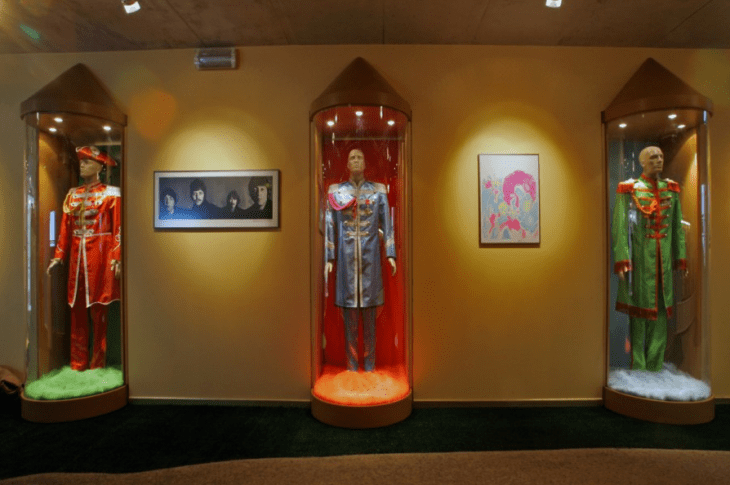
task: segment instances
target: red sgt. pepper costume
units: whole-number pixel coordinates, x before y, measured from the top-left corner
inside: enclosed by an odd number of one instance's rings
[[[686,270],[685,232],[681,226],[682,216],[679,184],[669,179],[642,177],[631,179],[618,184],[612,224],[612,234],[616,273],[633,272],[630,285],[628,278],[619,280],[616,310],[630,315],[630,335],[632,351],[632,369],[662,371],[667,338],[667,318],[672,316],[674,303],[673,286],[673,270]]]
[[[68,261],[68,302],[71,308],[71,369],[82,370],[104,367],[106,362],[106,336],[108,305],[112,302],[120,299],[120,285],[115,273],[121,260],[121,197],[120,188],[103,184],[98,180],[70,189],[63,203],[63,213],[59,237],[54,256],[55,260]],[[117,165],[113,159],[95,147],[76,148],[79,160],[90,159],[109,167]],[[92,358],[89,363],[89,313],[93,322],[94,337]]]

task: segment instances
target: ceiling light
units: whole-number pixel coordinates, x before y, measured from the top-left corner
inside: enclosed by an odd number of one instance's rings
[[[677,114],[673,114],[675,113],[668,115],[668,118],[672,120],[677,118]]]
[[[58,123],[62,123],[63,122],[63,118],[59,117],[55,117],[54,120],[54,121]]]
[[[390,120],[386,123],[390,126],[392,126],[396,123],[395,122],[394,120]]]
[[[328,122],[327,120],[327,125],[331,127],[332,126],[334,126],[335,122],[333,120],[329,120]]]
[[[112,130],[112,127],[108,125],[104,125],[103,128],[103,130],[108,132]]]
[[[558,8],[561,6],[562,0],[546,0],[546,6],[552,8]]]
[[[678,130],[679,128],[680,130],[685,128],[686,126],[685,124],[681,124],[677,126]]]
[[[141,7],[138,1],[136,0],[121,0],[121,4],[122,3],[126,13],[129,14],[135,13],[141,9]]]
[[[358,111],[355,112],[356,116],[360,117],[361,116],[363,115],[363,111],[358,110]]]
[[[57,128],[53,127],[51,127],[50,126],[49,131],[53,133],[57,132]]]
[[[627,127],[627,123],[621,123],[620,125],[619,123],[619,128],[623,128],[622,129]]]

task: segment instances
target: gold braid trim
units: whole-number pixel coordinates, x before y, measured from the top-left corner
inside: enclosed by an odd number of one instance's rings
[[[638,210],[639,210],[644,214],[648,216],[656,212],[658,207],[658,202],[654,199],[652,201],[648,206],[641,205],[636,195],[633,192],[631,195],[632,199]]]

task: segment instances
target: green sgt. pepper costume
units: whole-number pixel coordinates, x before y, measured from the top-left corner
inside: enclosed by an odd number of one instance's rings
[[[632,369],[658,371],[662,369],[667,338],[667,318],[672,316],[674,300],[673,289],[673,269],[686,269],[686,255],[684,231],[681,226],[682,215],[679,197],[680,186],[672,180],[647,178],[643,175],[638,179],[630,179],[618,184],[612,224],[613,251],[615,260],[614,272],[630,271],[631,278],[619,279],[616,310],[630,315],[630,333],[632,353]]]

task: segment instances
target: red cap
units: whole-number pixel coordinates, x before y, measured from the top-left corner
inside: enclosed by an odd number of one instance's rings
[[[112,167],[117,165],[114,159],[105,153],[101,151],[95,146],[85,146],[76,148],[77,156],[79,160],[86,159],[91,159],[99,163]]]

